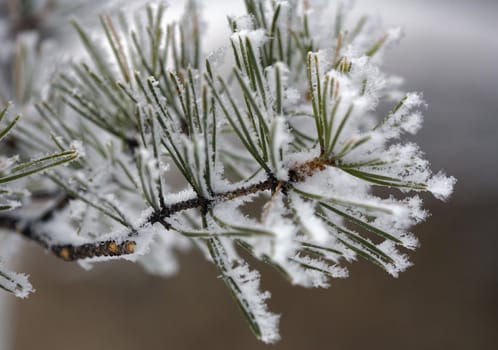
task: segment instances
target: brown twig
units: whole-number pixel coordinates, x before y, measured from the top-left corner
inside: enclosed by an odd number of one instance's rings
[[[37,218],[27,222],[20,217],[4,215],[0,217],[0,227],[14,231],[50,250],[56,256],[65,261],[71,261],[106,256],[121,256],[135,253],[136,242],[133,238],[136,231],[132,230],[127,240],[120,241],[112,240],[100,241],[78,245],[65,244],[61,245],[52,245],[49,241],[49,234],[40,232],[37,226],[52,219],[56,212],[65,206],[71,198],[67,196],[62,196],[53,205]],[[315,158],[307,162],[293,167],[289,172],[289,181],[280,181],[270,175],[266,180],[230,191],[215,194],[210,198],[197,197],[172,204],[150,215],[143,225],[149,225],[160,222],[167,230],[172,229],[168,219],[175,214],[184,211],[197,208],[204,212],[217,203],[229,201],[244,196],[266,191],[281,192],[285,193],[290,184],[304,181],[305,178],[332,165],[329,161],[319,158]]]

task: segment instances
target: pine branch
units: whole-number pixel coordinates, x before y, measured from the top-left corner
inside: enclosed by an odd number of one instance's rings
[[[38,226],[51,220],[57,211],[65,207],[71,199],[71,196],[63,195],[41,215],[37,218],[26,223],[23,218],[6,215],[0,215],[0,227],[9,230],[16,232],[48,249],[56,256],[66,261],[72,261],[105,256],[118,256],[134,254],[136,243],[132,238],[136,232],[129,232],[130,239],[119,242],[112,240],[102,241],[80,245],[51,245],[46,237],[50,237],[50,232],[39,232]],[[149,216],[143,224],[145,226],[160,223],[165,229],[170,230],[172,226],[167,219],[175,214],[192,209],[199,209],[205,212],[211,209],[214,204],[268,191],[274,192],[279,187],[285,189],[295,183],[304,180],[307,176],[312,176],[314,172],[323,170],[329,164],[324,160],[314,159],[291,170],[289,176],[290,181],[279,181],[274,176],[270,176],[265,180],[258,183],[240,187],[234,190],[215,194],[210,198],[197,197],[165,206],[158,211]]]
[[[345,29],[347,6],[341,1],[332,5],[328,2],[245,0],[247,17],[230,17],[228,76],[217,52],[206,56],[202,46],[203,23],[200,0],[189,0],[180,21],[166,22],[164,5],[147,5],[132,16],[124,12],[101,14],[99,35],[107,41],[98,41],[88,24],[71,21],[89,59],[62,69],[49,87],[49,100],[35,104],[41,118],[16,127],[15,140],[38,157],[19,165],[14,158],[1,158],[0,185],[40,171],[62,191],[35,196],[53,202],[39,217],[27,219],[15,211],[0,215],[0,226],[15,231],[67,261],[83,260],[87,263],[121,257],[143,263],[147,270],[164,271],[173,258],[167,252],[189,241],[199,247],[215,265],[256,336],[266,343],[278,341],[278,316],[268,312],[265,302],[270,294],[259,292],[259,275],[238,255],[237,246],[277,269],[290,283],[308,287],[328,287],[330,278],[345,278],[348,272],[341,264],[362,257],[395,276],[411,265],[403,249],[415,249],[418,243],[409,228],[428,217],[416,192],[430,192],[443,201],[450,195],[456,179],[432,172],[417,145],[403,142],[404,133],[416,134],[422,124],[422,94],[408,93],[395,102],[399,87],[379,67],[382,55],[400,36],[399,30],[377,29],[363,16],[352,31]],[[0,267],[0,286],[21,295],[29,289],[23,278]],[[395,104],[384,118],[376,118],[375,110],[380,101]],[[403,196],[378,197],[372,189],[379,187],[401,192]],[[254,203],[256,197],[266,199],[253,215],[246,215],[244,205]],[[0,133],[0,139],[12,130],[19,119],[13,118]],[[0,187],[0,196],[11,199],[16,191]],[[52,168],[68,161],[69,166]]]

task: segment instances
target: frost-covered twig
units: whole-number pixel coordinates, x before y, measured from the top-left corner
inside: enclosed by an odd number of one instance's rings
[[[114,240],[100,241],[78,245],[67,244],[63,245],[53,245],[44,238],[50,237],[50,232],[42,232],[39,226],[53,219],[54,213],[64,207],[71,198],[67,196],[62,196],[41,215],[35,219],[25,222],[24,218],[11,215],[0,215],[0,228],[14,230],[25,237],[38,243],[50,250],[58,257],[67,261],[71,261],[106,256],[120,256],[134,253],[136,244],[132,239],[136,232],[132,230],[129,234],[130,239],[120,242]],[[182,201],[163,207],[158,211],[153,213],[143,222],[142,226],[152,225],[159,222],[167,230],[173,228],[168,219],[178,213],[192,209],[199,209],[206,212],[211,210],[213,206],[221,202],[235,200],[241,197],[256,195],[262,192],[269,191],[274,192],[279,186],[284,192],[294,184],[302,180],[307,176],[311,176],[315,171],[319,171],[332,164],[314,158],[311,161],[300,165],[295,169],[290,170],[289,181],[280,181],[272,177],[264,181],[229,191],[213,194],[211,199],[197,197]],[[195,237],[210,236],[206,234],[185,233],[185,235]],[[236,232],[231,236],[237,236]]]
[[[7,158],[0,155],[0,228],[15,229],[15,220],[9,220],[8,215],[4,217],[5,212],[10,213],[21,205],[21,201],[22,197],[29,193],[25,190],[15,190],[4,186],[5,185],[24,178],[34,174],[39,173],[63,164],[73,161],[78,157],[78,153],[74,150],[68,150],[50,154],[28,161],[21,163],[18,156]],[[27,297],[29,293],[34,291],[26,275],[13,272],[8,270],[0,259],[0,288],[13,293],[17,296],[23,298]],[[4,140],[19,121],[21,115],[18,115],[14,118],[9,120],[8,116],[8,112],[10,105],[0,110],[0,123],[2,123],[0,130],[0,141]],[[53,212],[49,212],[46,216],[51,216]]]

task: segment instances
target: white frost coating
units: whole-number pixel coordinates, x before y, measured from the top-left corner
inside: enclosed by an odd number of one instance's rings
[[[288,170],[283,165],[283,159],[281,159],[281,154],[285,154],[287,150],[289,142],[291,142],[292,138],[287,129],[287,124],[284,117],[278,116],[274,118],[272,126],[272,158],[274,165],[274,170],[275,176],[279,179],[284,181],[288,179]]]
[[[297,247],[294,238],[297,230],[294,224],[289,220],[284,217],[286,210],[284,202],[284,196],[280,194],[274,196],[267,204],[265,208],[266,217],[264,217],[264,226],[273,232],[274,236],[274,243],[270,252],[266,253],[275,261],[279,263],[285,264],[288,258],[293,255]]]
[[[14,210],[18,208],[22,205],[20,201],[16,200],[4,200],[0,202],[1,207],[2,206],[7,206],[11,208],[7,210]]]
[[[315,269],[309,268],[304,268],[295,258],[283,265],[285,268],[286,273],[290,276],[292,285],[301,286],[307,288],[329,288],[328,275],[321,271]]]
[[[292,75],[288,67],[285,63],[281,62],[277,62],[273,65],[265,68],[265,74],[267,79],[269,90],[274,101],[277,97],[277,86],[276,79],[277,73],[280,77],[281,89],[280,93],[283,95],[281,99],[283,109],[292,109],[298,107],[301,99],[300,93],[298,89],[289,82],[289,78],[293,76]]]
[[[409,133],[414,135],[415,134],[421,129],[423,121],[423,115],[419,112],[414,112],[406,117],[406,118],[403,122],[402,126],[403,130]]]
[[[266,300],[270,298],[270,292],[260,292],[260,275],[258,271],[251,270],[248,264],[239,257],[235,249],[233,249],[233,243],[228,239],[223,238],[211,240],[211,256],[217,266],[222,278],[223,278],[236,298],[240,307],[245,314],[253,329],[261,340],[266,343],[275,343],[280,339],[278,327],[280,316],[272,313],[267,309]]]
[[[71,200],[69,204],[69,214],[71,218],[71,219],[78,220],[82,220],[88,207],[88,205],[82,201],[80,200]]]
[[[85,158],[86,154],[85,148],[82,142],[78,140],[75,140],[71,142],[70,147],[71,148],[77,151],[79,157]]]
[[[236,25],[238,30],[241,31],[248,31],[253,30],[254,26],[254,22],[252,17],[248,15],[245,15],[241,16],[229,16],[229,17]]]
[[[207,60],[209,61],[211,67],[215,69],[218,69],[222,67],[225,62],[226,57],[227,49],[226,47],[222,47],[213,51],[207,56]]]
[[[259,327],[261,332],[261,340],[266,343],[276,343],[280,338],[278,327],[280,316],[272,313],[267,309],[266,301],[271,295],[268,291],[260,292],[260,274],[254,270],[250,270],[248,265],[243,262],[239,262],[239,265],[230,268],[225,274],[225,276],[233,279],[240,289],[237,293],[239,294],[239,299],[247,301],[247,306]]]
[[[0,157],[0,171],[4,172],[5,171],[10,168],[19,161],[19,156],[15,155],[17,156],[7,157]]]
[[[412,92],[405,95],[405,96],[400,102],[401,104],[395,112],[386,117],[387,118],[380,129],[385,134],[383,135],[386,139],[394,139],[398,138],[402,132],[407,132],[413,134],[417,133],[421,127],[423,120],[423,115],[416,109],[421,108],[426,106],[421,93]]]
[[[445,176],[442,172],[440,172],[434,176],[429,180],[428,185],[428,190],[437,198],[441,200],[445,200],[449,198],[453,191],[453,188],[456,183],[456,178],[452,177]]]
[[[165,277],[171,276],[177,273],[179,266],[173,250],[177,249],[183,251],[190,247],[190,241],[176,232],[172,231],[166,231],[159,228],[150,233],[153,237],[149,245],[148,251],[138,258],[138,262],[143,266],[147,272],[157,275]]]
[[[324,244],[331,239],[329,231],[325,225],[315,214],[315,210],[314,206],[312,202],[306,202],[301,198],[295,194],[292,194],[291,199],[293,204],[293,208],[296,214],[306,231],[310,234],[313,241],[319,244]]]
[[[384,199],[369,194],[370,185],[364,181],[354,177],[347,173],[335,168],[327,168],[327,169],[310,177],[296,186],[299,190],[309,194],[326,202],[330,202],[345,207],[358,207],[368,212],[379,213],[386,213],[397,217],[402,218],[409,214],[408,210],[403,204],[392,199]]]
[[[0,288],[15,294],[16,297],[21,298],[28,298],[29,294],[35,291],[28,279],[29,276],[25,274],[12,272],[6,268],[4,264],[0,260]]]
[[[299,262],[314,269],[318,270],[334,278],[347,278],[349,275],[348,271],[346,268],[335,265],[330,265],[321,260],[314,259],[307,256],[295,255],[294,260]]]
[[[403,105],[402,109],[406,111],[416,107],[418,107],[424,104],[424,102],[423,97],[421,93],[412,92],[407,94],[406,99],[403,103]]]
[[[254,50],[256,50],[265,43],[268,39],[266,31],[262,29],[255,30],[242,30],[231,35],[232,42],[239,44],[240,40],[243,42],[247,39],[249,39],[252,45]]]
[[[396,248],[394,243],[387,240],[377,246],[381,250],[393,260],[393,263],[389,264],[386,264],[386,271],[394,277],[398,277],[400,273],[405,271],[409,267],[413,265],[408,259],[406,255],[400,253]]]

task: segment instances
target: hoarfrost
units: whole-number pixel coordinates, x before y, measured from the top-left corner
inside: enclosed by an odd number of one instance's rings
[[[445,175],[440,171],[439,173],[432,177],[428,182],[428,190],[437,198],[441,200],[447,200],[452,193],[454,185],[455,185],[457,180],[453,177],[449,177]]]
[[[250,270],[248,265],[245,263],[240,263],[234,267],[233,266],[227,271],[225,276],[233,279],[240,288],[238,297],[247,302],[247,306],[259,327],[261,332],[261,340],[266,343],[276,343],[280,338],[278,327],[280,316],[269,312],[267,308],[266,301],[271,295],[269,291],[260,292],[260,274],[254,270]]]
[[[35,291],[32,286],[28,279],[29,276],[25,274],[17,273],[11,271],[7,269],[5,265],[0,261],[0,288],[10,292],[14,293],[16,297],[23,298],[28,298],[29,294]]]
[[[189,240],[178,233],[174,231],[165,232],[159,228],[147,234],[152,235],[150,243],[148,243],[149,249],[144,249],[144,253],[138,258],[138,262],[143,266],[147,272],[165,277],[171,276],[177,273],[179,266],[174,251],[176,249],[180,251],[184,251],[189,248],[190,248],[191,244]]]

